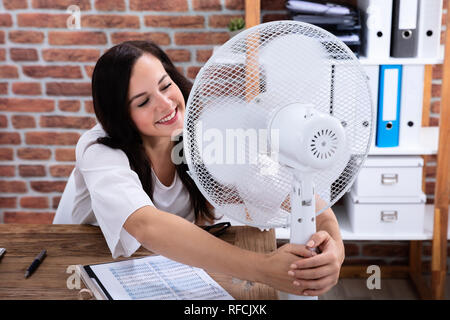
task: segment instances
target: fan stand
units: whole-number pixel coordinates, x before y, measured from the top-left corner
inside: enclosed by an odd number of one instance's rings
[[[302,172],[295,169],[294,174],[293,188],[291,192],[291,212],[290,235],[290,243],[299,244],[306,244],[314,233],[316,233],[315,208],[315,202],[314,189],[312,179],[314,175],[310,172]],[[318,296],[304,296],[289,294],[290,293],[279,292],[280,299],[285,300],[318,300]]]

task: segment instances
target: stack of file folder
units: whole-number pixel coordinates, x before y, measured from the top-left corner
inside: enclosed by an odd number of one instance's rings
[[[361,16],[359,10],[350,6],[330,3],[321,3],[310,1],[290,0],[286,2],[286,9],[293,20],[313,24],[326,30],[333,34],[341,40],[354,52],[356,56],[359,56],[361,47]]]

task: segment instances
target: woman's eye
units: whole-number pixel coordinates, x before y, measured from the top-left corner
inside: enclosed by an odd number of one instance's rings
[[[163,88],[162,89],[162,90],[166,90],[168,88],[173,84],[171,83],[170,83]]]
[[[138,107],[142,107],[143,106],[149,101],[148,97],[146,100],[145,98],[145,102],[144,100],[140,105],[139,103]]]

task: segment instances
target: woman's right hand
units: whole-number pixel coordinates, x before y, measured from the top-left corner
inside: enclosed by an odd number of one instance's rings
[[[289,293],[301,295],[303,289],[293,284],[293,277],[287,273],[291,270],[290,266],[300,258],[298,257],[308,258],[317,254],[310,250],[305,245],[293,244],[289,243],[282,246],[275,251],[266,255],[263,264],[262,276],[260,282],[264,283],[278,290]]]

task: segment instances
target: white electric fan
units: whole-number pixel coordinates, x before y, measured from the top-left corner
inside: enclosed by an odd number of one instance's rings
[[[294,21],[277,21],[258,25],[242,32],[221,46],[201,69],[196,79],[187,103],[184,125],[184,152],[190,175],[202,193],[218,212],[245,224],[263,229],[290,226],[292,243],[305,244],[316,230],[315,217],[334,204],[351,186],[368,152],[372,135],[374,114],[366,75],[354,53],[334,35],[313,25]],[[312,299],[289,294],[287,298]]]

